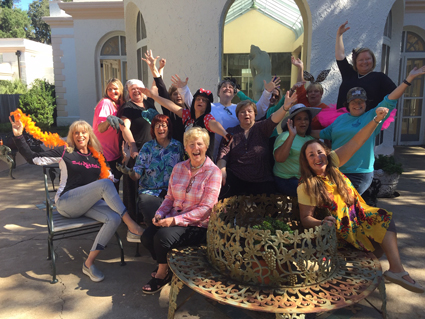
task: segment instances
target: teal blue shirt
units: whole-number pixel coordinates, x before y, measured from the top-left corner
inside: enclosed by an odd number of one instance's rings
[[[328,139],[332,141],[332,149],[336,149],[347,143],[355,134],[375,117],[376,113],[376,108],[381,107],[387,107],[390,111],[385,118],[376,128],[373,134],[355,154],[344,165],[340,167],[340,171],[344,173],[367,173],[372,172],[375,158],[374,154],[375,138],[380,132],[384,121],[389,117],[390,113],[396,106],[398,100],[389,100],[387,95],[382,102],[381,102],[374,108],[357,117],[347,113],[340,116],[329,126],[320,132],[320,139]]]

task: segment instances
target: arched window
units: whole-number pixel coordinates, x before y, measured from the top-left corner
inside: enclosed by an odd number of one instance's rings
[[[113,36],[106,41],[101,48],[100,53],[100,66],[101,74],[102,94],[105,90],[105,86],[107,81],[111,78],[119,78],[124,84],[127,80],[127,69],[126,46],[126,40],[125,36],[117,35],[118,36]]]
[[[400,114],[398,118],[400,124],[397,131],[398,144],[405,145],[422,145],[424,141],[424,125],[425,117],[424,113],[425,101],[425,76],[423,75],[414,79],[411,84],[406,90],[400,101]],[[402,44],[401,67],[400,78],[402,81],[415,66],[419,68],[425,65],[425,43],[423,38],[418,34],[412,31],[403,31],[402,38]]]
[[[142,59],[147,51],[146,39],[147,37],[146,28],[144,20],[142,15],[139,10],[137,17],[137,28],[136,33],[137,49],[137,62],[138,78],[142,80],[147,87],[148,85],[148,69],[147,67],[141,59]]]

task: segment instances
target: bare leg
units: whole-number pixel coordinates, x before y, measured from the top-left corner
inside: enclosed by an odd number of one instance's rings
[[[90,251],[90,252],[86,261],[85,262],[86,267],[89,268],[92,266],[96,258],[100,252],[100,250],[93,250],[95,251]]]
[[[390,266],[389,271],[396,273],[404,272],[405,271],[401,262],[397,242],[397,238],[395,233],[391,231],[387,231],[382,242],[381,246],[388,260]],[[411,277],[407,275],[408,276],[403,276],[404,279],[412,283],[416,283]]]
[[[143,234],[143,230],[131,217],[128,213],[129,212],[125,212],[122,217],[122,219],[127,226],[130,232],[131,232],[137,235],[141,235]]]
[[[156,273],[155,278],[162,279],[166,278],[167,275],[169,271],[168,266],[168,264],[158,264],[158,269]],[[149,285],[145,285],[142,289],[148,291],[152,289],[151,288]]]

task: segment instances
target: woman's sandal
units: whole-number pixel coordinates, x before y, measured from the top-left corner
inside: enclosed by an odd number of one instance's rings
[[[153,278],[145,285],[149,285],[151,289],[152,290],[145,290],[144,287],[142,289],[143,293],[148,294],[154,294],[159,291],[162,290],[163,287],[171,281],[172,276],[172,272],[170,271],[166,276],[164,279],[154,278]]]
[[[151,277],[154,278],[155,278],[156,274],[158,270],[158,265],[151,273]]]
[[[410,275],[406,271],[398,273],[396,273],[392,272],[388,270],[384,272],[383,276],[389,281],[397,284],[410,291],[417,293],[424,293],[424,288],[416,282],[412,283],[403,278],[403,276]]]

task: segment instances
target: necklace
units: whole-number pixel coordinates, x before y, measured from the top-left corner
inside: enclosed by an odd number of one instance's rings
[[[357,71],[358,77],[358,79],[364,78],[365,77],[372,72],[372,70],[370,71],[366,74],[364,75],[360,75]]]
[[[193,165],[192,167],[191,161],[189,162],[190,166],[191,171],[192,170],[195,170],[201,168],[204,164],[206,160],[206,156],[204,161],[201,165],[194,167]]]

